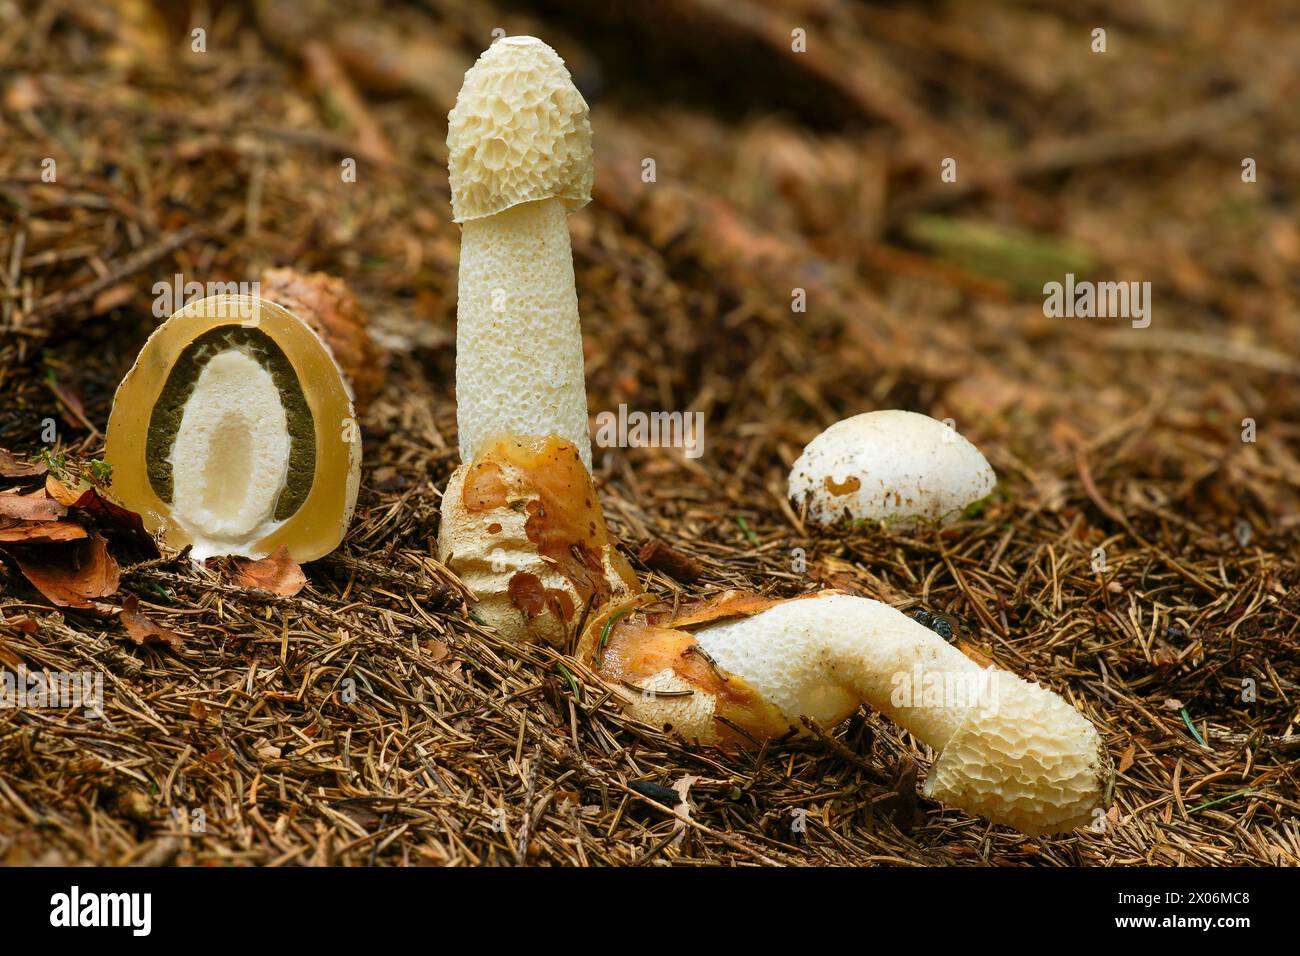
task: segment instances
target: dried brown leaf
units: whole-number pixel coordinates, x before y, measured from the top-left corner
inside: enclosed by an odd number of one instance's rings
[[[1130,744],[1121,756],[1116,771],[1119,774],[1123,774],[1133,765],[1135,757],[1135,746]]]
[[[67,509],[58,502],[48,497],[41,491],[36,495],[0,494],[0,516],[16,518],[26,521],[37,522],[54,521],[67,515]]]
[[[48,475],[45,484],[45,490],[48,496],[66,507],[74,506],[83,493],[83,489],[70,487],[59,479],[52,475]]]
[[[693,583],[702,575],[703,569],[696,559],[675,549],[661,539],[651,538],[644,543],[639,552],[638,556],[641,561],[653,570],[658,570],[684,583]]]
[[[176,632],[158,625],[139,611],[139,598],[135,595],[127,595],[120,616],[120,620],[130,637],[137,645],[160,644],[170,647],[173,651],[180,652],[184,646],[184,638]]]
[[[47,471],[47,465],[42,462],[21,462],[13,454],[6,450],[0,448],[0,476],[9,478],[33,476],[43,474]]]
[[[55,376],[51,375],[47,380],[47,385],[63,406],[60,415],[72,428],[83,428],[96,435],[100,434],[87,415],[82,397],[75,387],[63,385]]]
[[[105,289],[96,296],[92,305],[92,312],[96,315],[101,315],[129,303],[135,295],[136,287],[130,283],[121,283]]]
[[[25,666],[25,662],[23,658],[15,654],[8,648],[0,643],[0,662],[7,666],[11,671],[16,671]]]
[[[0,618],[0,622],[7,626],[28,634],[36,634],[39,630],[39,623],[30,617],[25,615],[20,615],[10,618]]]
[[[352,385],[358,409],[364,408],[383,383],[383,355],[369,333],[369,317],[352,291],[342,279],[320,272],[305,274],[286,267],[264,271],[259,278],[260,294],[280,304],[303,320],[324,339]]]
[[[83,540],[89,537],[89,532],[81,525],[66,521],[52,521],[20,524],[12,527],[0,528],[0,544],[42,544],[67,542]]]
[[[52,476],[46,479],[46,494],[68,508],[78,511],[95,519],[98,527],[110,535],[125,537],[151,554],[157,555],[157,546],[153,538],[145,528],[140,515],[111,501],[92,486],[70,487]]]
[[[155,548],[154,540],[145,528],[140,515],[111,501],[103,496],[93,487],[83,492],[78,499],[71,507],[96,518],[107,532],[117,531],[150,548]]]
[[[96,533],[87,541],[53,547],[15,552],[14,557],[23,573],[30,583],[55,605],[84,608],[92,607],[92,599],[106,597],[116,592],[120,579],[120,570],[117,562],[108,552],[105,539]]]
[[[256,560],[235,557],[231,562],[230,573],[232,582],[241,587],[263,590],[275,595],[286,597],[296,595],[306,585],[306,578],[299,565],[290,557],[287,547],[281,546],[276,552],[264,558]]]

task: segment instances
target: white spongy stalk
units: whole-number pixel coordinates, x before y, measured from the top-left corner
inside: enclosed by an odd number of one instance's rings
[[[700,692],[670,668],[666,668],[640,681],[641,693],[635,693],[630,708],[633,716],[642,722],[678,735],[689,741],[708,744],[717,742],[717,724],[714,718],[717,707],[717,699],[714,695]]]
[[[261,537],[275,525],[273,515],[287,476],[291,443],[281,396],[270,373],[258,361],[236,348],[215,355],[204,367],[185,406],[171,452],[173,479],[173,512],[194,536],[193,559],[198,560]]]
[[[979,699],[968,694],[982,683],[982,668],[932,631],[888,605],[869,599],[839,594],[783,602],[753,616],[704,628],[695,633],[697,641],[722,667],[744,679],[793,722],[805,715],[826,723],[838,722],[863,703],[886,715],[931,747],[943,748]]]
[[[588,471],[591,465],[581,334],[570,243],[564,205],[557,198],[520,205],[493,216],[467,222],[463,229],[460,261],[456,372],[459,440],[462,461],[470,462],[489,441],[504,434],[555,435],[574,443]]]

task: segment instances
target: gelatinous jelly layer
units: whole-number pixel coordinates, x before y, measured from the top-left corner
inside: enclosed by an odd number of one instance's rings
[[[114,469],[110,494],[141,515],[150,531],[160,531],[171,547],[191,545],[196,559],[225,553],[261,557],[285,545],[296,561],[312,560],[333,550],[342,539],[356,502],[361,440],[343,376],[325,344],[304,322],[270,301],[238,296],[214,296],[191,304],[174,314],[151,336],[117,392],[108,428],[107,459]]]

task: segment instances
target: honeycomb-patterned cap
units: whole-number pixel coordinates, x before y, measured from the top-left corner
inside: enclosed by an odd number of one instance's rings
[[[449,172],[454,220],[460,222],[491,216],[522,203],[555,197],[561,199],[568,210],[576,210],[589,203],[593,176],[591,134],[587,104],[575,86],[563,61],[550,46],[533,37],[513,36],[495,41],[468,71],[448,121]]]
[[[1031,835],[1055,834],[1094,823],[1108,803],[1112,769],[1098,732],[1088,720],[1058,695],[1008,672],[996,670],[991,714],[974,707],[935,761],[925,784],[924,794]]]

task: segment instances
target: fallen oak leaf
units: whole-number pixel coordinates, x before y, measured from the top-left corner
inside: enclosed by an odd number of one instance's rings
[[[61,385],[52,369],[48,369],[45,383],[61,404],[60,415],[71,428],[84,428],[98,438],[101,434],[88,417],[82,399],[75,388]]]
[[[91,311],[93,315],[102,315],[131,302],[136,292],[135,284],[127,283],[122,283],[105,289],[94,298]]]
[[[703,569],[697,560],[679,551],[660,539],[652,538],[647,540],[638,553],[638,558],[651,569],[660,571],[683,583],[693,583],[702,575]]]
[[[25,668],[26,664],[25,660],[0,642],[0,662],[7,666],[11,671],[16,673],[21,669]]]
[[[56,500],[46,496],[43,490],[34,495],[0,494],[0,516],[16,518],[26,521],[39,522],[54,521],[67,515],[67,508]]]
[[[679,847],[686,833],[687,825],[692,819],[689,796],[690,788],[701,778],[688,774],[673,783],[670,788],[678,794],[680,803],[674,808],[675,821],[673,827],[674,836],[672,842],[673,847]]]
[[[1134,764],[1136,749],[1134,744],[1130,744],[1121,756],[1116,769],[1116,774],[1123,774]]]
[[[37,544],[58,543],[83,540],[90,536],[86,528],[76,523],[64,521],[52,521],[21,524],[10,527],[0,527],[0,544]]]
[[[120,581],[120,569],[117,562],[108,552],[105,539],[95,533],[87,540],[32,550],[14,551],[13,556],[23,574],[31,584],[55,605],[82,608],[94,607],[91,599],[110,596],[116,592]]]
[[[48,496],[66,507],[72,507],[80,499],[84,489],[71,487],[51,474],[46,476],[45,491]]]
[[[21,462],[7,450],[0,449],[0,476],[9,478],[34,476],[46,473],[48,466],[43,462]]]
[[[158,555],[157,543],[145,528],[140,515],[108,499],[95,488],[84,482],[75,487],[71,487],[51,475],[46,480],[46,494],[69,509],[81,512],[97,520],[102,528],[108,533],[118,532],[138,544],[153,557]]]
[[[301,568],[290,556],[286,546],[281,546],[276,552],[262,559],[232,558],[230,564],[230,576],[233,583],[240,587],[263,590],[278,596],[290,597],[300,592],[306,583],[306,577]]]
[[[89,515],[97,519],[106,531],[119,531],[157,555],[157,545],[153,538],[145,528],[141,516],[137,513],[119,505],[105,497],[92,487],[83,492],[71,508]]]
[[[894,769],[892,788],[893,796],[888,800],[890,815],[895,826],[903,833],[910,834],[914,828],[924,817],[919,808],[917,784],[917,766],[915,761],[904,754],[899,760]]]
[[[131,639],[139,646],[150,644],[162,644],[179,653],[184,647],[184,638],[178,633],[155,623],[139,611],[139,599],[135,594],[126,596],[119,618]]]
[[[352,384],[358,410],[363,409],[382,386],[384,355],[369,333],[369,318],[356,297],[343,280],[321,272],[306,274],[287,268],[265,270],[258,279],[260,295],[285,307],[308,324],[325,341]]]

